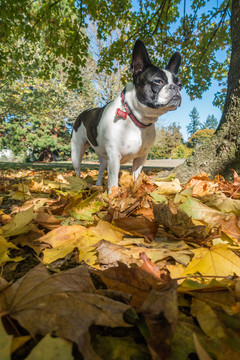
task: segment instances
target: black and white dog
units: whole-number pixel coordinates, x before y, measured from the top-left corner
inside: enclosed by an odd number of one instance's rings
[[[87,148],[91,145],[95,150],[99,157],[100,165],[98,177],[96,185],[102,185],[103,173],[107,167],[108,173],[108,187],[110,193],[112,186],[118,186],[118,177],[120,165],[133,160],[132,172],[134,181],[137,179],[147,158],[148,153],[155,140],[155,129],[154,124],[158,119],[158,117],[169,111],[174,110],[181,105],[181,81],[176,77],[181,61],[181,56],[179,52],[175,52],[165,69],[160,69],[152,64],[149,58],[146,48],[141,40],[137,40],[133,49],[131,69],[133,76],[133,83],[128,83],[126,87],[116,99],[105,106],[84,111],[78,117],[75,122],[73,129],[71,142],[72,160],[75,171],[80,177],[80,171],[82,158]]]

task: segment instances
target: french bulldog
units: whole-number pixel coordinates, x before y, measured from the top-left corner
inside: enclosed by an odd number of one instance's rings
[[[131,161],[133,161],[132,170],[133,178],[134,182],[138,177],[147,158],[148,153],[155,140],[155,124],[159,117],[169,111],[177,109],[181,104],[181,83],[176,75],[178,71],[181,61],[181,56],[179,52],[175,52],[169,61],[165,69],[161,69],[151,63],[148,53],[144,44],[141,40],[137,40],[134,46],[132,56],[131,70],[133,78],[133,83],[128,83],[125,88],[115,100],[102,107],[95,108],[86,110],[79,115],[74,123],[71,140],[71,153],[73,165],[76,173],[80,176],[81,162],[84,154],[88,147],[91,145],[98,155],[100,163],[99,172],[96,185],[102,185],[102,180],[105,169],[107,168],[108,174],[108,189],[110,194],[112,186],[118,187],[118,176],[121,164]]]

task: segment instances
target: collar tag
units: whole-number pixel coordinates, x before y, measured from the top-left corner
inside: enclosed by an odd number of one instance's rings
[[[125,121],[127,117],[127,112],[122,111],[120,108],[117,108],[116,115],[122,117]]]

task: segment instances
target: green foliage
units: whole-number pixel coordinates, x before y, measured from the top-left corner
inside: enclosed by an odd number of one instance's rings
[[[193,150],[194,149],[190,148],[184,144],[180,144],[180,145],[173,149],[171,154],[171,158],[175,159],[179,159],[183,158],[184,159],[188,157],[192,154]]]
[[[157,129],[155,145],[151,148],[150,154],[149,152],[148,158],[153,159],[151,158],[157,159],[170,158],[173,150],[174,149],[182,143],[182,136],[180,132],[180,126],[177,126],[176,123],[172,123],[172,124],[165,128]]]
[[[218,126],[218,122],[217,118],[213,115],[208,115],[208,116],[204,124],[203,123],[203,128],[206,129],[212,129],[216,130],[217,126]]]
[[[151,58],[160,66],[164,66],[174,50],[179,50],[182,54],[184,59],[180,76],[188,93],[192,98],[201,96],[203,92],[209,88],[212,77],[221,82],[226,77],[229,61],[229,51],[226,57],[221,63],[216,60],[216,51],[230,48],[230,21],[229,16],[230,0],[222,0],[218,2],[218,7],[206,5],[210,1],[192,1],[189,5],[191,9],[185,9],[186,3],[182,0],[167,1],[157,0],[149,0],[137,3],[130,0],[125,0],[117,3],[104,0],[88,1],[83,2],[70,0],[51,1],[2,0],[0,4],[0,77],[3,81],[21,78],[23,74],[28,75],[31,69],[38,69],[41,77],[48,79],[53,72],[57,73],[60,61],[67,73],[67,83],[74,88],[82,83],[82,74],[79,69],[85,67],[89,53],[90,37],[88,33],[88,19],[97,24],[97,38],[106,42],[102,48],[99,57],[99,70],[117,71],[116,61],[123,65],[129,64],[133,44],[138,37],[144,40],[148,46]],[[106,41],[116,30],[119,34],[110,46]],[[183,17],[179,15],[183,9]]]
[[[66,159],[70,157],[70,128],[67,123],[72,123],[81,110],[94,105],[93,100],[87,93],[92,94],[92,86],[89,81],[85,82],[85,93],[83,98],[83,91],[79,92],[67,89],[63,82],[57,79],[52,79],[44,81],[32,76],[21,81],[16,81],[11,85],[4,87],[0,95],[0,108],[1,116],[0,139],[0,148],[8,148],[12,150],[15,155],[20,155],[23,159],[36,160],[53,160],[53,157],[62,159]]]
[[[197,131],[201,129],[202,127],[202,125],[199,120],[199,114],[195,106],[190,113],[189,115],[190,119],[190,122],[188,126],[187,124],[187,131],[190,137]]]
[[[193,134],[191,138],[190,138],[188,142],[188,146],[194,148],[192,147],[198,146],[209,140],[212,136],[214,134],[215,130],[211,129],[202,129]]]

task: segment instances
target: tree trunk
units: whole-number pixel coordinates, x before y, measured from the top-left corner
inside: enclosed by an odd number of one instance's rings
[[[191,157],[186,160],[183,164],[174,169],[173,171],[182,182],[186,181],[192,176],[197,174],[202,171],[208,173],[212,177],[221,174],[227,179],[231,179],[233,172],[230,170],[235,169],[238,173],[240,170],[240,65],[239,61],[240,57],[240,38],[239,34],[240,24],[240,0],[232,0],[231,25],[231,29],[232,49],[231,58],[228,76],[228,86],[226,99],[222,116],[219,126],[212,138],[200,147],[196,149]]]

